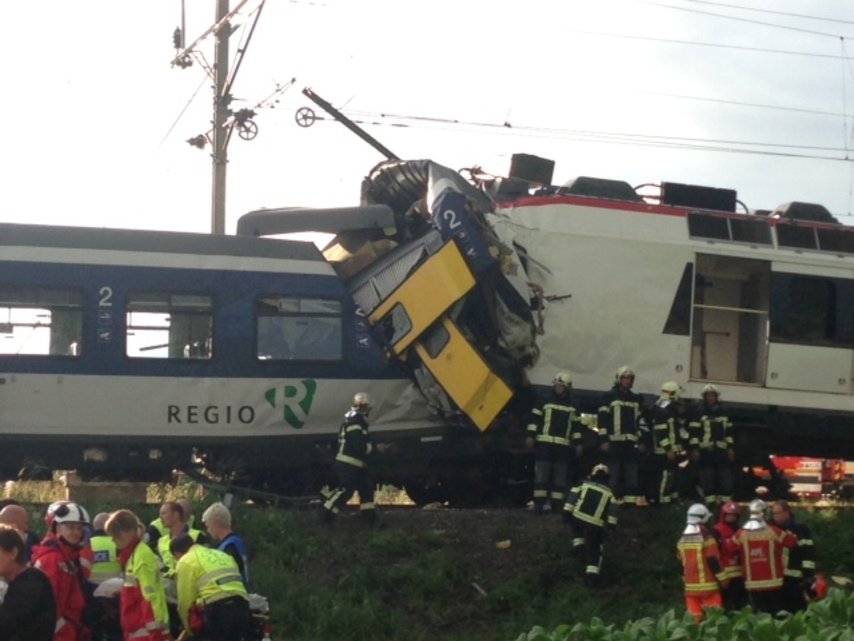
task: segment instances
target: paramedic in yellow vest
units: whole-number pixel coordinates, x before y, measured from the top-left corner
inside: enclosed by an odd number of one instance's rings
[[[208,544],[208,538],[198,530],[190,527],[181,504],[176,501],[170,501],[162,504],[160,510],[160,518],[163,524],[167,529],[167,533],[159,538],[157,551],[163,565],[162,570],[166,577],[170,577],[175,573],[176,560],[170,551],[170,542],[172,538],[182,534],[188,534],[195,543]]]
[[[160,537],[167,534],[170,530],[164,524],[160,516],[150,522],[145,535],[144,539],[156,554],[158,552],[158,545]],[[192,514],[192,505],[188,498],[180,498],[175,500],[181,506],[184,513],[190,515],[187,522],[191,528],[194,526],[194,517]]]
[[[248,596],[236,563],[229,554],[196,544],[186,533],[172,539],[170,546],[171,552],[177,560],[176,577],[178,597],[178,612],[184,628],[194,634],[202,633],[205,638],[211,641],[242,641],[249,634],[251,619]],[[201,609],[201,618],[197,615]],[[203,623],[200,630],[199,621]]]
[[[123,638],[119,620],[118,598],[96,597],[92,594],[97,587],[107,580],[120,577],[122,571],[118,559],[118,552],[112,537],[105,533],[105,527],[110,514],[102,511],[95,516],[92,523],[93,531],[89,543],[92,553],[92,562],[91,573],[88,580],[86,617],[92,630],[92,638],[97,641],[119,641]]]

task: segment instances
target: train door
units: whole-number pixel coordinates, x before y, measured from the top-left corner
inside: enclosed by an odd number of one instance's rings
[[[766,386],[773,388],[838,393],[848,393],[851,388],[852,366],[854,359],[854,273],[843,269],[811,266],[775,261],[772,268],[771,291],[770,337]]]
[[[767,355],[769,304],[770,261],[765,261],[699,253],[696,257],[692,314],[692,334],[691,379],[762,385],[764,381]]]

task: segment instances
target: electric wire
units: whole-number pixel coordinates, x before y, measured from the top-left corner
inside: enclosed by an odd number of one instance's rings
[[[667,4],[651,0],[636,0],[640,3],[680,11],[699,14],[769,27],[810,34],[838,38],[842,38],[846,37],[836,33],[831,33],[784,25],[757,20],[696,9]]]
[[[202,78],[202,80],[192,95],[175,119],[158,145],[156,149],[160,149],[171,134],[184,114],[190,106],[197,96],[199,92],[209,78]]]
[[[779,15],[804,19],[832,22],[838,24],[849,24],[854,25],[854,21],[842,20],[835,18],[808,15],[762,8],[748,7],[744,6],[711,1],[712,0],[686,0],[684,1],[700,4],[730,8],[740,10]]]

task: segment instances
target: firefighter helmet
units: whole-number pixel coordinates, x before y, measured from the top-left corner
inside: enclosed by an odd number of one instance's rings
[[[363,392],[355,393],[352,400],[352,408],[360,410],[366,410],[370,408],[370,402],[368,394]]]
[[[629,377],[633,379],[635,378],[635,374],[633,370],[629,367],[624,365],[618,369],[615,376],[615,379],[618,383],[621,378],[625,377]]]
[[[766,516],[767,509],[767,505],[764,500],[758,499],[754,499],[749,505],[749,510],[750,518],[756,518],[760,519],[765,520]]]
[[[714,384],[708,384],[704,386],[702,392],[702,396],[704,399],[707,394],[715,394],[720,399],[720,393],[718,389]]]
[[[825,576],[821,573],[816,573],[806,584],[804,590],[804,594],[808,601],[817,601],[823,598],[827,592],[827,582]]]
[[[696,525],[706,523],[710,520],[711,514],[706,505],[699,503],[695,503],[688,508],[686,522],[690,525]]]
[[[729,501],[724,503],[721,509],[721,513],[724,515],[728,515],[732,514],[739,515],[740,513],[740,506],[735,501]]]
[[[593,478],[601,477],[609,475],[609,467],[605,464],[601,463],[596,465],[592,468],[590,476]]]
[[[57,524],[64,523],[76,523],[87,524],[90,522],[88,513],[83,507],[76,503],[70,501],[66,501],[57,506],[53,513],[53,523]]]
[[[663,395],[666,395],[672,398],[677,399],[679,398],[679,394],[682,389],[679,383],[675,381],[667,381],[661,384],[661,391]]]
[[[572,381],[570,373],[565,371],[561,371],[556,374],[552,384],[562,383],[565,387],[571,387]]]

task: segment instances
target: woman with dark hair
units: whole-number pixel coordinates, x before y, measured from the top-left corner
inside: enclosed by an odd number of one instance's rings
[[[39,570],[28,566],[26,560],[26,546],[20,533],[10,525],[0,524],[0,577],[8,583],[8,589],[0,609],[0,641],[52,641],[57,618],[55,601],[51,585],[47,577]]]

